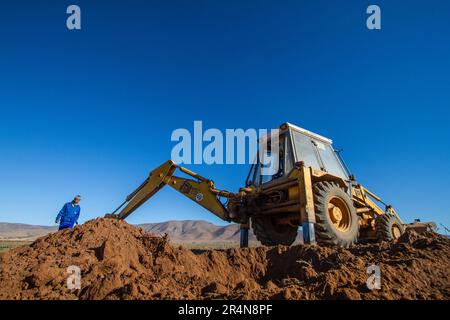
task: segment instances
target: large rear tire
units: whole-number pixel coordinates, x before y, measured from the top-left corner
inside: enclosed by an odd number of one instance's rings
[[[254,233],[256,237],[263,245],[268,246],[284,245],[289,246],[294,242],[297,236],[298,228],[290,225],[284,224],[277,224],[275,218],[267,216],[269,217],[252,217],[251,222]]]
[[[384,241],[392,241],[397,239],[404,233],[405,229],[403,225],[397,216],[388,214],[384,214],[377,217],[376,222],[376,232],[377,238],[379,242]]]
[[[350,197],[339,185],[333,182],[326,182],[319,182],[314,184],[314,197],[316,221],[315,226],[315,233],[317,242],[321,245],[327,245],[338,246],[347,248],[355,243],[358,239],[359,227],[359,222],[356,210]]]

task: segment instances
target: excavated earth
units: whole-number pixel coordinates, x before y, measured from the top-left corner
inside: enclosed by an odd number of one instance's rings
[[[450,299],[450,239],[433,233],[422,235],[407,231],[396,243],[357,245],[349,249],[312,246],[272,247],[204,251],[198,252],[171,245],[167,237],[155,236],[122,221],[96,218],[71,230],[60,231],[39,239],[29,246],[16,248],[0,256],[0,299],[446,299]],[[381,270],[381,290],[369,290],[366,284],[368,278],[367,267],[377,265]],[[68,266],[78,266],[81,270],[81,289],[67,289]]]

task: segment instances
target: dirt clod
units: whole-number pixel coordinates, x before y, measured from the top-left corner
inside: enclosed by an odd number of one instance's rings
[[[180,247],[174,248],[167,237],[155,236],[122,221],[107,219],[95,219],[70,230],[60,231],[39,239],[29,246],[16,248],[0,256],[0,299],[323,299],[450,299],[450,239],[433,233],[419,234],[407,232],[395,243],[363,244],[347,249],[305,246],[216,250],[196,252]],[[369,290],[366,284],[369,275],[367,268],[374,265],[381,269],[381,290]],[[78,266],[81,271],[81,289],[68,289],[69,266]]]

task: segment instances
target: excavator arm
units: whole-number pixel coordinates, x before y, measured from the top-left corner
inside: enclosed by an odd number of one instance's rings
[[[187,169],[177,165],[173,161],[169,160],[151,172],[148,177],[138,188],[128,195],[125,201],[112,213],[104,216],[110,218],[125,219],[156,193],[166,185],[171,187],[213,213],[220,218],[227,221],[231,221],[230,214],[228,210],[220,200],[221,196],[228,199],[239,200],[240,195],[225,191],[216,189],[213,181],[205,178]],[[177,169],[193,179],[174,176]]]

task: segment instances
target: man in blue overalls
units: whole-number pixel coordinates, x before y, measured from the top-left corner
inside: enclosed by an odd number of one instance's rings
[[[73,228],[74,224],[78,224],[78,220],[80,213],[80,206],[77,204],[81,201],[81,196],[77,195],[72,201],[65,204],[58,214],[55,221],[58,225],[59,222],[59,230],[60,230],[68,228]]]

